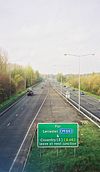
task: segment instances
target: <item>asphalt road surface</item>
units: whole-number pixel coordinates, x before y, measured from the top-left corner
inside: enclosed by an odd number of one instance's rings
[[[40,112],[37,117],[37,123],[65,123],[80,122],[84,121],[87,122],[87,119],[82,115],[73,107],[66,101],[51,87],[49,87],[48,90],[48,95],[46,100]],[[34,163],[34,159],[32,162],[32,156],[31,158],[32,153],[33,152],[31,152],[27,162],[25,168],[23,172],[36,172],[41,171],[41,170],[37,168],[37,164],[38,163],[39,164],[40,162],[41,161],[37,162],[37,163],[35,161]],[[33,148],[34,146],[34,139],[33,141]]]
[[[80,105],[87,110],[99,118],[100,118],[100,101],[95,98],[92,97],[87,95],[81,95],[80,98]],[[66,88],[67,87],[62,87],[62,91],[65,95],[66,91],[69,91],[70,93],[70,98],[76,102],[77,104],[78,102],[78,91],[76,90],[77,91],[72,91],[74,90],[70,87]],[[60,87],[59,83],[52,82],[53,86],[54,84],[56,88],[61,91],[61,85]]]
[[[18,150],[29,127],[31,122],[34,118],[44,99],[48,91],[47,87],[45,87],[45,89],[40,88],[42,87],[42,82],[41,84],[34,88],[35,95],[33,96],[26,96],[14,106],[10,109],[2,116],[0,118],[0,172],[9,172],[9,170],[15,157]]]
[[[0,172],[9,172],[9,169],[11,169],[12,164],[21,145],[30,125],[32,121],[36,115],[38,111],[46,96],[47,95],[48,95],[41,112],[41,114],[38,119],[38,121],[45,122],[62,122],[69,122],[79,120],[81,120],[81,116],[77,113],[75,109],[71,107],[68,103],[66,104],[63,100],[52,88],[48,83],[42,83],[33,89],[35,94],[34,96],[27,96],[27,95],[22,99],[15,105],[0,117]],[[73,93],[71,90],[73,97],[77,97],[77,93]],[[22,170],[18,170],[18,167],[17,170],[13,170],[10,172],[19,172]],[[21,162],[17,162],[17,164],[19,167]],[[63,88],[63,91],[66,91],[65,88]],[[82,98],[81,97],[81,102],[82,102]],[[85,102],[86,100],[83,99]],[[20,166],[19,169],[21,169]]]

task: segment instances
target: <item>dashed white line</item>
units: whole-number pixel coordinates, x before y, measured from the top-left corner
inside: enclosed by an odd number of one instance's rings
[[[6,125],[9,126],[10,126],[10,122]]]
[[[36,115],[31,123],[25,136],[20,146],[20,148],[19,148],[17,153],[13,161],[9,170],[9,172],[12,172],[13,168],[14,165],[17,159],[19,154],[26,139],[33,124],[40,111],[44,104],[48,96],[48,92],[44,99]]]

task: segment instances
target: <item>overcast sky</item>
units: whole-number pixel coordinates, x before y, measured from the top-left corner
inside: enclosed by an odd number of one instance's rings
[[[25,65],[30,63],[34,69],[38,69],[42,73],[55,73],[59,72],[68,73],[78,73],[78,58],[73,56],[64,56],[64,53],[67,53],[79,55],[95,53],[95,56],[85,56],[80,58],[81,64],[81,73],[96,72],[100,72],[100,0],[0,0],[0,47],[7,51],[10,62],[17,63]]]

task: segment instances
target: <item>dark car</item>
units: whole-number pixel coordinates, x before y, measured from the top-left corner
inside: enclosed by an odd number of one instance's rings
[[[27,90],[27,96],[33,96],[34,95],[33,90]]]
[[[83,92],[81,92],[80,95],[85,95],[85,93]]]
[[[75,91],[75,89],[71,90],[74,91]]]

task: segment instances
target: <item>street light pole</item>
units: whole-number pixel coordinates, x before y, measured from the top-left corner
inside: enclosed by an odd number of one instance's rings
[[[66,54],[66,53],[63,55],[67,56],[67,55],[71,56],[75,56],[78,57],[79,68],[78,75],[78,83],[79,81],[78,86],[78,90],[79,88],[78,95],[78,106],[80,112],[80,84],[81,86],[80,81],[80,57],[92,55],[93,56],[96,54],[86,54],[80,55],[70,54]]]
[[[61,95],[62,93],[62,73],[61,75]]]

